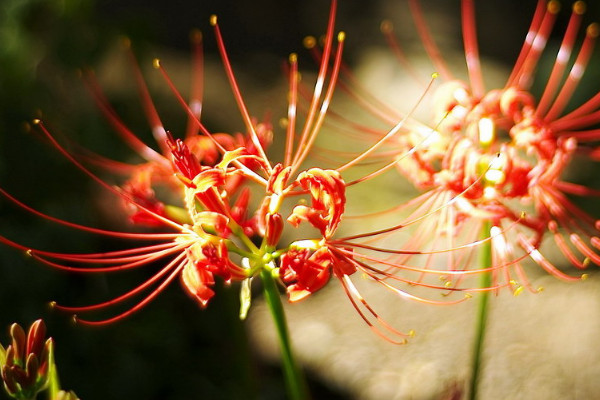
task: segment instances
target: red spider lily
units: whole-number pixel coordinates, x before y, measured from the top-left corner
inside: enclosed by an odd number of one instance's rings
[[[140,309],[153,299],[177,277],[181,278],[184,288],[203,307],[213,295],[212,288],[216,274],[225,281],[249,279],[266,267],[265,257],[271,258],[283,229],[283,219],[278,211],[285,196],[302,194],[305,180],[287,180],[306,158],[323,122],[333,94],[341,58],[344,36],[339,33],[337,48],[333,57],[336,67],[329,69],[329,59],[334,49],[334,27],[336,2],[333,1],[327,32],[326,57],[319,70],[313,98],[299,140],[295,139],[295,114],[296,100],[290,100],[289,115],[284,163],[275,165],[267,158],[264,147],[270,140],[270,125],[257,123],[250,116],[233,73],[215,17],[211,18],[226,71],[248,133],[242,141],[211,133],[199,119],[201,107],[201,85],[195,84],[190,105],[185,102],[172,84],[164,68],[156,61],[155,66],[159,69],[190,118],[188,134],[185,140],[171,138],[162,125],[137,67],[136,74],[145,110],[162,152],[156,151],[143,143],[120,121],[98,88],[91,74],[86,74],[86,79],[102,111],[128,144],[148,162],[139,166],[126,166],[94,156],[86,158],[105,166],[129,171],[132,177],[122,188],[115,188],[98,177],[59,144],[40,121],[35,122],[52,144],[79,169],[134,210],[133,220],[168,231],[164,233],[136,233],[102,230],[58,219],[35,210],[0,189],[2,195],[20,207],[39,216],[74,229],[131,240],[148,240],[154,244],[125,250],[88,254],[65,254],[30,248],[0,236],[0,242],[26,252],[36,259],[54,268],[75,272],[88,273],[121,271],[144,266],[164,259],[164,266],[141,285],[112,300],[89,306],[77,307],[54,306],[70,312],[84,312],[101,309],[127,301],[146,292],[145,297],[131,308],[114,317],[99,321],[77,320],[89,324],[105,324],[121,319]],[[183,210],[175,214],[165,211],[173,207],[155,198],[152,185],[163,180],[175,188],[175,196],[180,195]],[[250,188],[239,189],[242,182],[255,183],[263,187],[265,194],[261,206],[254,215],[248,213]],[[291,89],[292,95],[299,79],[296,57],[291,56]],[[332,202],[313,192],[314,199],[320,199],[319,211]],[[342,216],[337,205],[332,224],[337,224]],[[260,247],[253,243],[252,236],[263,237]],[[201,62],[197,62],[196,71],[202,71]],[[319,175],[314,169],[310,174]]]
[[[597,160],[600,132],[594,128],[599,121],[600,96],[596,95],[570,112],[564,113],[567,104],[578,85],[589,61],[599,29],[597,24],[589,25],[577,55],[572,55],[585,7],[583,2],[575,2],[556,60],[539,101],[528,92],[559,8],[557,2],[539,0],[527,37],[511,73],[504,87],[489,91],[484,86],[478,51],[473,0],[462,0],[462,24],[468,79],[465,83],[453,77],[427,27],[418,0],[410,0],[409,5],[425,49],[444,82],[434,91],[432,124],[425,124],[412,118],[412,111],[403,117],[357,85],[354,76],[345,68],[341,84],[346,92],[369,112],[386,123],[395,124],[394,129],[384,133],[363,126],[339,115],[337,122],[345,131],[378,137],[376,147],[384,149],[367,155],[371,159],[395,158],[393,164],[418,188],[426,191],[408,205],[414,205],[407,220],[420,222],[419,228],[403,248],[419,250],[415,255],[408,253],[387,261],[403,265],[420,254],[429,254],[418,261],[425,269],[431,269],[440,261],[430,255],[444,249],[461,248],[465,251],[447,252],[448,270],[465,270],[475,266],[475,246],[462,246],[477,242],[485,226],[491,225],[491,230],[483,233],[492,242],[494,287],[510,287],[518,294],[524,287],[536,291],[528,282],[521,260],[530,258],[551,274],[565,280],[581,279],[564,273],[540,252],[541,240],[550,235],[568,262],[578,268],[585,268],[591,262],[600,265],[597,219],[580,210],[568,196],[598,196],[599,190],[565,181],[564,173],[573,158],[585,156]],[[407,65],[406,58],[394,36],[391,23],[386,22],[381,26],[385,37],[402,64]],[[447,276],[446,285],[456,287],[465,275]],[[381,235],[392,235],[397,229],[380,230]],[[407,210],[408,204],[389,211]],[[365,159],[369,150],[357,158]],[[373,241],[374,236],[360,236]]]

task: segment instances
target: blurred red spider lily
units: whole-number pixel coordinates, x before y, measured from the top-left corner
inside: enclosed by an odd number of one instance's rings
[[[540,251],[543,239],[550,236],[567,261],[576,268],[583,269],[591,262],[600,265],[598,232],[600,222],[573,204],[569,196],[599,196],[600,190],[565,181],[565,171],[575,156],[597,160],[600,131],[595,127],[599,122],[600,95],[596,95],[571,111],[565,112],[567,105],[579,83],[590,59],[600,29],[595,23],[588,26],[577,54],[573,54],[585,6],[580,0],[575,3],[555,61],[542,94],[538,100],[529,91],[559,8],[558,1],[539,1],[523,46],[505,86],[499,89],[487,90],[484,86],[476,35],[474,1],[463,0],[461,9],[463,34],[468,80],[460,81],[453,76],[430,33],[417,0],[410,0],[409,5],[421,40],[442,81],[432,96],[432,123],[423,123],[412,117],[412,112],[402,116],[362,88],[347,69],[343,69],[340,86],[367,111],[387,124],[404,123],[393,137],[374,129],[369,129],[338,114],[338,124],[364,141],[367,136],[386,141],[379,151],[368,156],[372,160],[387,160],[394,156],[397,169],[424,193],[409,203],[414,205],[407,220],[420,221],[419,228],[404,246],[405,250],[417,249],[426,254],[442,249],[461,248],[465,251],[448,252],[446,262],[449,270],[465,270],[476,266],[476,246],[462,247],[462,243],[474,243],[483,235],[492,242],[493,287],[510,287],[516,295],[525,288],[537,292],[528,281],[522,261],[528,258],[556,277],[569,281],[582,279],[587,275],[573,276],[562,271]],[[382,32],[401,64],[417,76],[394,35],[391,22],[382,23]],[[429,255],[419,261],[427,268],[433,267],[437,260]],[[393,261],[403,265],[416,256],[406,253]],[[446,282],[451,288],[467,275],[460,275]],[[406,212],[407,204],[389,210]]]

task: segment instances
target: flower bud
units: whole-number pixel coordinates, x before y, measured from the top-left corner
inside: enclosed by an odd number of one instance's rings
[[[11,397],[22,398],[33,398],[47,386],[49,378],[49,362],[53,347],[51,338],[45,340],[46,329],[42,320],[37,320],[31,326],[26,337],[23,328],[15,323],[10,328],[11,343],[5,351],[0,345],[0,374],[4,382],[5,389]]]
[[[281,236],[283,230],[284,224],[282,216],[278,213],[273,214],[266,214],[266,227],[265,236],[266,242],[268,246],[273,247],[277,245]]]
[[[53,400],[79,400],[79,397],[72,391],[66,391],[62,390],[58,392],[56,396]]]

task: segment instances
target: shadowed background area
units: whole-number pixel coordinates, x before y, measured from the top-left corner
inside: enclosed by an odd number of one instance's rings
[[[217,13],[231,60],[251,109],[259,118],[271,111],[275,123],[285,111],[286,88],[281,67],[290,52],[299,52],[301,69],[315,71],[314,63],[301,46],[304,36],[324,33],[329,5],[322,1],[138,1],[4,0],[0,6],[0,186],[28,204],[52,216],[100,228],[117,229],[122,218],[117,210],[118,204],[53,149],[36,129],[28,129],[28,121],[41,116],[62,143],[77,143],[107,157],[127,161],[132,154],[104,120],[76,73],[80,68],[93,67],[114,106],[127,124],[148,143],[153,143],[137,95],[125,54],[120,47],[122,36],[128,36],[147,76],[164,124],[176,135],[185,128],[185,116],[150,63],[159,56],[185,96],[189,73],[189,33],[194,27],[203,30],[207,65],[204,121],[211,131],[235,132],[243,126],[222,72],[208,18]],[[238,287],[222,288],[206,310],[200,310],[175,283],[144,310],[119,323],[95,329],[72,325],[68,316],[44,306],[53,299],[64,305],[90,304],[114,297],[148,278],[146,269],[122,274],[86,276],[56,272],[7,247],[0,247],[0,342],[6,343],[8,326],[15,321],[25,326],[42,317],[56,342],[57,361],[63,387],[74,390],[82,399],[284,399],[283,383],[273,356],[272,335],[261,330],[267,323],[260,312],[251,315],[251,325],[238,321]],[[437,398],[465,375],[459,367],[456,374],[427,374],[433,367],[420,359],[422,375],[412,371],[415,380],[446,378],[437,391],[415,390],[412,394],[390,389],[401,376],[372,368],[375,373],[354,382],[395,382],[378,391],[357,385],[343,385],[353,367],[365,375],[384,352],[391,359],[418,349],[371,343],[371,334],[346,303],[337,309],[328,305],[344,301],[337,287],[329,303],[328,291],[310,309],[303,305],[290,315],[298,332],[300,359],[308,364],[314,399],[357,398]],[[381,19],[391,19],[410,48],[417,39],[404,1],[342,1],[339,7],[337,29],[347,31],[345,60],[356,69],[363,63],[379,61],[364,59],[369,49],[387,49],[378,31]],[[67,229],[24,212],[0,199],[0,234],[31,247],[60,252],[97,252],[125,248],[122,242]],[[501,5],[477,4],[481,55],[508,69],[518,53],[536,3],[532,1],[505,1]],[[448,54],[460,54],[459,1],[423,1],[423,9],[429,14]],[[431,334],[451,347],[455,341],[450,337],[454,324],[470,318],[457,308],[446,325],[442,315],[423,313],[427,324],[446,326]],[[338,371],[311,350],[311,335],[331,345],[318,354],[332,358],[334,353],[352,364]],[[598,50],[583,82],[592,82],[576,94],[587,100],[599,87]],[[581,319],[599,303],[592,293],[572,306],[581,310]],[[494,322],[507,318],[514,325],[522,315],[513,316],[505,300],[498,310],[509,309]],[[596,6],[592,5],[586,18],[590,22],[600,15]],[[558,25],[564,27],[569,12],[562,12]],[[524,314],[533,303],[540,302],[537,298],[526,303]],[[354,350],[344,358],[344,345]],[[513,345],[510,352],[528,352]],[[251,343],[244,333],[251,326]],[[456,355],[443,352],[447,361]],[[594,179],[592,170],[583,179]],[[346,329],[345,320],[356,322]],[[505,359],[495,358],[500,368]]]

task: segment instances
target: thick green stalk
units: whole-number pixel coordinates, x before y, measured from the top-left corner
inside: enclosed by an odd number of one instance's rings
[[[485,338],[488,310],[488,303],[490,295],[489,291],[485,290],[478,294],[478,299],[474,343],[472,359],[472,373],[469,399],[473,400],[477,399],[478,391],[478,385],[480,377],[480,372],[482,360],[483,343]],[[479,257],[480,268],[485,269],[492,266],[492,243],[489,239],[481,245]],[[491,272],[483,272],[480,278],[480,288],[490,287],[491,283]],[[481,239],[489,238],[491,225],[489,220],[482,225]]]
[[[280,345],[283,368],[288,395],[291,400],[305,400],[309,398],[304,376],[301,370],[298,366],[293,356],[287,323],[280,295],[271,271],[263,268],[261,275],[265,297],[276,327]]]

